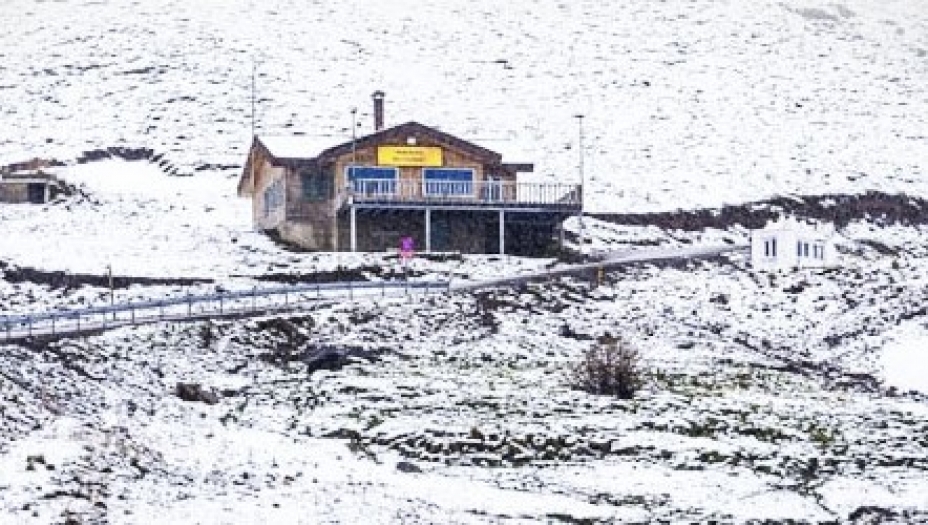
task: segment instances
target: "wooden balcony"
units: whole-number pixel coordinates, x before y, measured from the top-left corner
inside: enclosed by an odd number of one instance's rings
[[[581,189],[579,185],[554,183],[529,183],[486,181],[404,181],[369,179],[357,179],[352,182],[338,201],[338,209],[343,205],[370,208],[415,208],[436,207],[440,208],[530,210],[577,212],[581,206]]]

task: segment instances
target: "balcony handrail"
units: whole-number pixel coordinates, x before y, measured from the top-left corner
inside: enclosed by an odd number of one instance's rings
[[[356,179],[349,182],[347,189],[348,199],[354,202],[443,202],[492,204],[492,203],[521,205],[525,204],[559,206],[580,206],[580,185],[559,183],[531,183],[507,181],[451,181],[372,179]]]

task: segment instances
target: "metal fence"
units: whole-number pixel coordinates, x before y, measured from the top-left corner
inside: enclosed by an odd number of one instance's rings
[[[189,294],[177,297],[29,314],[0,316],[0,341],[7,342],[30,337],[79,333],[131,325],[146,324],[161,321],[179,321],[280,311],[296,308],[305,303],[329,300],[410,295],[426,295],[446,292],[451,288],[448,281],[360,281],[306,284],[200,294]]]
[[[24,315],[0,315],[0,343],[36,336],[87,332],[129,325],[146,324],[161,321],[182,321],[229,316],[279,312],[297,308],[302,304],[328,300],[394,296],[398,295],[423,296],[454,291],[468,293],[484,289],[522,285],[527,283],[548,281],[569,276],[600,280],[604,271],[631,264],[712,257],[724,253],[748,251],[747,245],[723,245],[658,248],[621,254],[606,254],[602,259],[595,262],[548,269],[527,274],[474,282],[462,282],[452,286],[450,281],[361,281],[307,284],[219,292],[103,306]]]

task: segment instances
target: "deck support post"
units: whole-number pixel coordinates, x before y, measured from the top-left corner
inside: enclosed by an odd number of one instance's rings
[[[431,240],[431,208],[427,207],[425,209],[425,249],[426,253],[430,253],[432,251]]]
[[[504,256],[505,253],[505,211],[502,209],[500,209],[499,214],[499,253]]]
[[[351,252],[357,252],[357,226],[356,207],[352,205],[350,208],[350,246]]]
[[[564,249],[565,235],[563,220],[562,220],[557,223],[558,233],[559,251],[563,252]]]

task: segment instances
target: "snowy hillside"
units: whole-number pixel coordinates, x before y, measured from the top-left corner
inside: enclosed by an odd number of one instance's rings
[[[20,29],[0,34],[0,124],[6,132],[0,139],[0,164],[34,156],[69,159],[84,149],[121,145],[153,147],[189,170],[206,165],[241,165],[250,135],[252,65],[257,67],[259,131],[273,133],[300,132],[350,137],[351,107],[359,107],[366,131],[371,129],[370,95],[376,88],[387,91],[387,125],[414,119],[502,149],[511,142],[534,154],[542,178],[577,181],[577,113],[586,114],[584,158],[591,185],[588,206],[595,211],[631,211],[694,208],[759,199],[773,194],[846,192],[877,189],[926,195],[924,161],[928,105],[928,11],[923,2],[860,0],[842,3],[751,1],[502,2],[488,1],[311,2],[288,0],[106,2],[6,0],[0,11],[8,26]]]
[[[601,285],[578,278],[430,298],[376,299],[314,304],[288,315],[128,327],[88,336],[0,344],[0,523],[429,523],[792,522],[928,523],[928,323],[928,184],[924,171],[928,103],[928,6],[919,1],[848,0],[843,3],[692,0],[604,2],[372,1],[5,0],[0,6],[0,85],[0,165],[43,156],[67,163],[55,170],[77,193],[42,206],[0,204],[0,316],[109,301],[108,271],[115,275],[117,301],[351,276],[377,281],[397,269],[396,255],[300,253],[287,250],[251,229],[248,204],[234,193],[249,136],[252,61],[257,62],[260,131],[350,135],[350,108],[357,105],[366,120],[371,91],[387,91],[387,125],[417,119],[486,144],[536,151],[537,177],[577,180],[577,112],[582,113],[590,211],[663,213],[586,220],[589,251],[745,243],[748,223],[778,213],[840,218],[839,268],[777,273],[755,272],[741,253],[703,261],[633,264],[607,273]],[[590,395],[570,388],[567,370],[605,333],[625,336],[641,350],[645,387],[630,401]],[[492,256],[447,256],[413,260],[412,278],[474,281],[564,266],[560,261]],[[172,177],[156,163],[113,159],[77,164],[81,153],[113,146],[151,148],[194,177]],[[800,196],[861,194],[882,191],[867,203]],[[349,356],[327,370],[313,357],[334,349]]]

